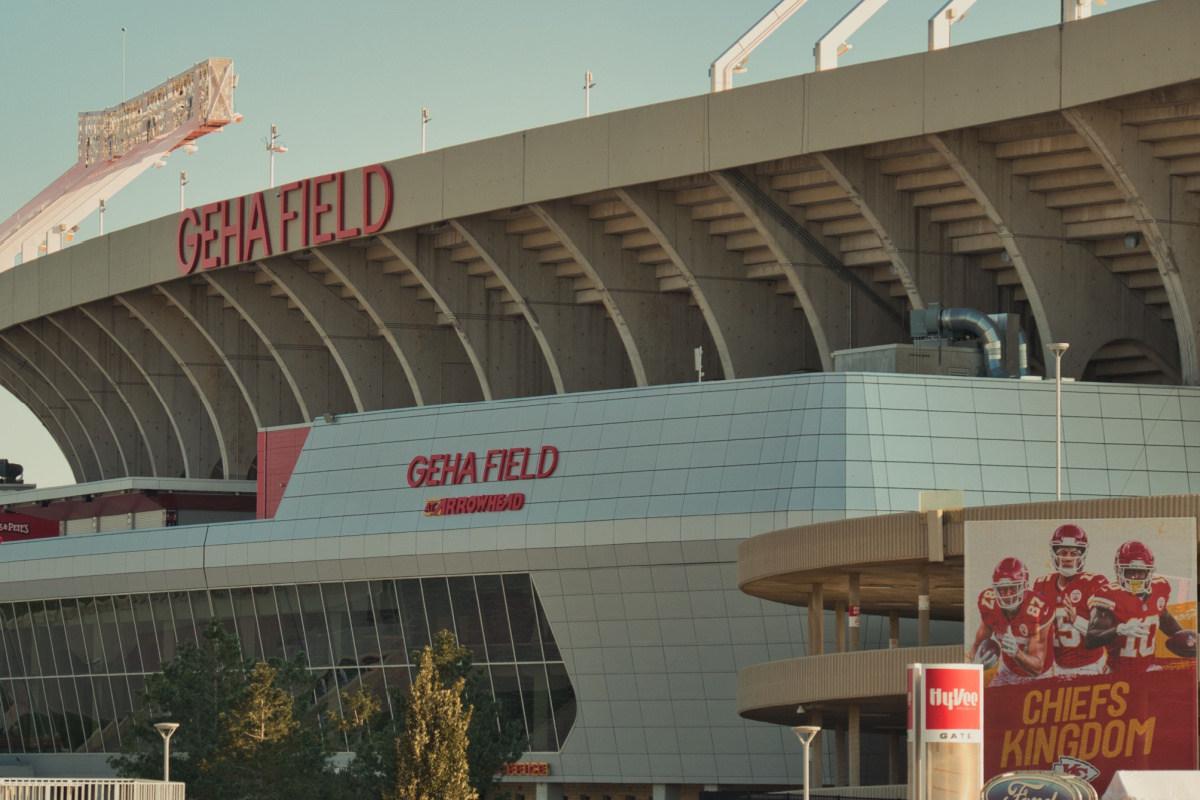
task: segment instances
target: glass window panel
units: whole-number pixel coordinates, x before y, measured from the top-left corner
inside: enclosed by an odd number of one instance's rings
[[[10,741],[19,748],[19,752],[38,752],[36,741],[36,721],[33,711],[33,705],[28,680],[23,678],[13,681],[14,699],[16,704],[17,714],[16,720],[10,724]]]
[[[74,598],[62,600],[62,616],[72,674],[80,675],[87,674],[90,670],[90,659],[87,652],[86,639],[82,621],[85,609],[92,603],[91,598]]]
[[[299,597],[305,638],[308,645],[308,660],[313,667],[333,667],[333,661],[320,588],[316,583],[297,586]]]
[[[423,578],[421,582],[430,632],[434,635],[443,630],[455,633],[453,614],[445,578]]]
[[[540,600],[535,590],[533,594],[538,621],[545,661],[558,661],[562,660]]]
[[[521,693],[525,708],[526,718],[530,731],[529,749],[536,751],[557,751],[558,744],[554,729],[549,692],[544,665],[540,664],[519,664],[518,668],[521,688]]]
[[[156,671],[160,669],[160,655],[158,634],[150,606],[151,598],[146,594],[130,595],[135,623],[138,646],[143,659],[142,668],[146,671]]]
[[[197,641],[199,643],[200,633],[216,615],[213,608],[208,592],[203,590],[187,592],[188,598],[191,604],[191,614],[195,622]]]
[[[100,738],[100,719],[92,681],[87,677],[77,677],[73,679],[78,703],[79,723],[84,742],[82,750],[86,752],[100,752],[102,746]]]
[[[175,629],[170,597],[167,593],[150,594],[150,611],[153,622],[158,634],[160,653],[160,669],[162,664],[171,661],[177,656],[179,640]]]
[[[12,604],[4,603],[0,605],[0,633],[2,633],[3,649],[3,661],[0,661],[0,666],[4,671],[4,676],[15,677],[25,674],[25,668],[21,656],[17,639],[15,618]]]
[[[286,650],[280,625],[279,614],[273,587],[267,586],[253,587],[251,595],[257,620],[263,654],[263,659],[278,658],[286,658]]]
[[[389,711],[387,696],[388,689],[383,669],[377,668],[360,670],[360,685],[348,687],[350,691],[357,692],[361,687],[370,690],[380,702],[382,713],[386,715]]]
[[[457,635],[459,644],[470,649],[474,661],[483,662],[488,660],[484,645],[483,631],[473,579],[469,576],[464,577],[458,576],[447,579]]]
[[[503,581],[510,624],[515,650],[516,661],[542,661],[543,659],[531,583],[528,574],[504,574]]]
[[[136,625],[133,615],[131,599],[129,595],[119,595],[114,597],[117,634],[119,638],[119,646],[124,659],[124,668],[117,671],[138,672],[142,671],[142,659],[138,645]]]
[[[121,718],[116,710],[112,685],[112,680],[106,676],[94,676],[91,680],[102,726],[101,745],[104,752],[110,753],[119,751],[119,722]]]
[[[381,662],[386,665],[405,664],[408,660],[404,636],[399,599],[396,593],[396,585],[394,581],[370,581],[370,592],[375,614],[376,628],[379,637]]]
[[[399,592],[402,622],[407,649],[404,659],[405,663],[412,663],[413,653],[422,649],[431,642],[429,630],[425,614],[424,605],[419,579],[405,579],[396,581]]]
[[[5,752],[18,752],[17,743],[10,739],[10,735],[20,715],[20,710],[16,702],[15,692],[11,680],[5,679],[0,679],[0,712],[2,716],[4,729],[0,736],[0,747],[3,747]]]
[[[198,644],[199,638],[199,630],[194,616],[189,594],[189,592],[171,592],[168,598],[178,646],[185,642],[189,642],[193,644]]]
[[[82,749],[83,745],[82,729],[79,722],[79,715],[78,710],[79,702],[75,692],[74,681],[70,678],[60,678],[52,682],[47,680],[48,685],[52,683],[57,684],[56,691],[52,699],[55,709],[55,727],[59,730],[63,748],[72,752]],[[47,687],[54,691],[54,687]]]
[[[348,614],[359,666],[380,665],[382,660],[379,638],[376,628],[376,615],[371,602],[370,588],[366,582],[352,582],[344,585],[348,606]]]
[[[52,648],[53,658],[60,676],[70,675],[74,672],[64,619],[63,601],[55,599],[46,601],[46,610],[47,627],[49,631],[49,642]]]
[[[512,719],[521,720],[524,724],[525,712],[515,665],[491,665],[489,668],[491,676],[494,697],[503,708],[507,717]]]
[[[250,587],[234,588],[230,592],[234,617],[236,621],[237,631],[241,641],[243,653],[249,657],[259,660],[266,660],[263,651],[258,622],[255,616],[253,601]]]
[[[212,589],[209,593],[211,598],[213,614],[221,623],[227,632],[237,637],[238,632],[229,589]],[[243,655],[250,655],[245,650],[243,645]]]
[[[350,619],[346,595],[343,584],[337,583],[320,584],[324,605],[325,615],[329,630],[333,661],[341,669],[359,664],[354,642],[354,636]],[[345,685],[346,681],[344,676],[338,680],[341,685]]]
[[[30,678],[30,691],[37,736],[37,751],[43,753],[58,752],[61,748],[59,732],[53,724],[52,711],[46,685],[46,678]]]
[[[410,687],[410,675],[407,667],[388,667],[383,670],[388,693],[387,695],[388,705],[385,705],[384,710],[394,715],[397,707],[396,702],[398,698],[407,697]]]
[[[304,625],[296,586],[275,586],[275,593],[281,630],[286,651],[285,658],[289,660],[293,658],[297,652],[303,651],[307,653],[308,649],[304,634]]]
[[[37,674],[48,676],[57,675],[57,669],[53,656],[53,649],[50,638],[45,601],[35,601],[30,604],[30,612],[29,617],[31,628],[32,650],[35,658],[40,666]]]
[[[142,694],[144,687],[145,675],[131,675],[127,677],[130,694],[130,706],[129,710],[134,711],[140,710],[144,704]]]
[[[551,663],[546,665],[553,712],[561,749],[575,723],[577,708],[575,693],[566,671],[565,666],[560,663]]]
[[[501,578],[499,575],[482,575],[474,577],[478,596],[487,651],[487,660],[493,662],[510,662],[514,660],[514,652],[508,624],[508,617]]]
[[[104,619],[109,612],[106,608],[111,605],[110,598],[89,598],[86,603],[81,606],[81,623],[86,649],[89,655],[88,672],[92,674],[105,672],[107,661],[104,640]]]

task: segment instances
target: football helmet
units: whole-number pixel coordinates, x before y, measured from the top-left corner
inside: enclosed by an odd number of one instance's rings
[[[1002,609],[1009,610],[1020,608],[1028,588],[1028,571],[1023,562],[1014,557],[1006,557],[999,562],[993,573],[993,586],[997,600]]]
[[[1149,596],[1154,572],[1154,556],[1149,547],[1138,541],[1128,541],[1118,548],[1115,558],[1115,572],[1118,582],[1122,588],[1139,597]],[[1145,574],[1141,577],[1130,577],[1130,572],[1141,572]]]
[[[1087,535],[1079,526],[1072,524],[1065,524],[1057,528],[1052,535],[1050,542],[1055,568],[1065,578],[1073,577],[1083,571],[1088,543]],[[1067,550],[1073,550],[1078,551],[1078,555],[1073,554],[1069,555],[1060,552]]]

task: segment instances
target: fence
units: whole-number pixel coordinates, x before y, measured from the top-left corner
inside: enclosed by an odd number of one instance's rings
[[[166,783],[159,781],[128,779],[108,779],[0,778],[0,800],[185,800],[185,784],[177,782]]]

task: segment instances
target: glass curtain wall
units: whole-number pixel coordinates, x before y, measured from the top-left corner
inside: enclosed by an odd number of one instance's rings
[[[0,603],[0,752],[25,753],[82,752],[111,753],[119,750],[123,717],[140,706],[145,677],[176,656],[181,642],[196,642],[207,621],[215,617],[241,641],[243,653],[252,659],[292,658],[302,650],[316,679],[318,702],[340,711],[341,695],[366,687],[379,697],[386,712],[392,713],[392,696],[407,693],[414,670],[412,653],[430,643],[435,632],[449,629],[470,652],[497,700],[527,728],[531,751],[559,751],[576,719],[575,694],[528,573],[483,575],[272,586],[57,599],[25,603]]]

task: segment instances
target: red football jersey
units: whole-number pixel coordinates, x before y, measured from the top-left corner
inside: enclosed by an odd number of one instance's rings
[[[1019,608],[1011,618],[1007,616],[997,601],[994,588],[989,587],[980,594],[978,604],[981,620],[993,633],[997,641],[1006,633],[1010,633],[1019,640],[1022,650],[1027,649],[1028,641],[1052,623],[1053,606],[1046,598],[1032,591],[1027,591]],[[1009,654],[1001,654],[1002,662],[1010,672],[1019,675],[1029,675]],[[1053,653],[1048,653],[1040,674],[1046,674],[1053,664]]]
[[[1095,573],[1080,573],[1069,579],[1064,587],[1059,587],[1059,573],[1053,573],[1036,579],[1032,588],[1035,592],[1053,602],[1053,624],[1054,660],[1057,665],[1067,668],[1075,668],[1094,663],[1104,657],[1104,648],[1087,649],[1084,633],[1072,626],[1069,613],[1065,607],[1069,604],[1086,621],[1090,614],[1090,599],[1107,585],[1107,579]]]
[[[1143,673],[1156,663],[1156,639],[1161,615],[1166,608],[1170,595],[1170,583],[1162,577],[1153,577],[1150,582],[1151,590],[1149,596],[1143,599],[1127,591],[1117,582],[1109,583],[1090,600],[1090,607],[1104,607],[1112,613],[1118,624],[1134,620],[1145,621],[1148,630],[1144,638],[1118,634],[1115,640],[1107,645],[1108,657],[1107,665],[1110,672],[1121,674]]]

